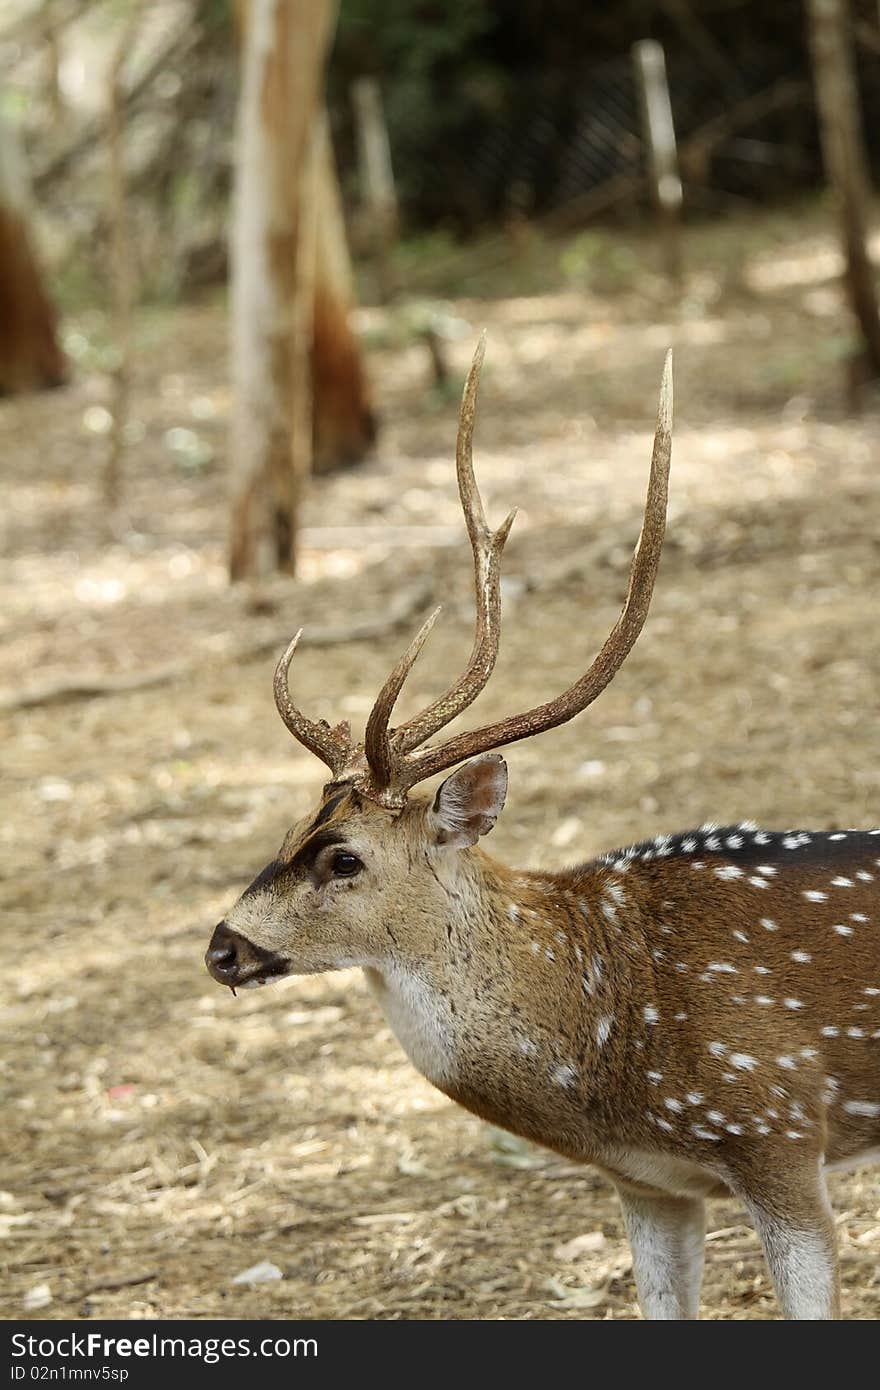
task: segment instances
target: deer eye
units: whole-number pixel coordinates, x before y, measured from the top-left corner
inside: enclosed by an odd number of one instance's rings
[[[352,877],[364,867],[362,861],[355,855],[346,851],[336,851],[331,861],[331,869],[335,877]]]

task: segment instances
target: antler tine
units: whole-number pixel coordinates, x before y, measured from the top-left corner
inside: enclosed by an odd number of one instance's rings
[[[534,735],[568,721],[594,701],[619,669],[635,642],[645,622],[657,574],[665,530],[669,467],[671,456],[673,397],[671,350],[665,359],[643,524],[633,557],[628,591],[622,612],[603,646],[587,672],[559,697],[524,713],[457,736],[438,747],[412,754],[395,770],[399,785],[409,787],[467,758]]]
[[[376,785],[380,788],[387,788],[394,782],[397,762],[388,734],[388,723],[395,704],[405,681],[442,609],[438,606],[422,626],[386,680],[374,704],[366,726],[364,748],[366,759]]]
[[[463,391],[456,445],[456,468],[460,500],[473,554],[476,615],[475,637],[466,670],[448,689],[425,710],[404,723],[394,733],[392,743],[395,756],[403,755],[430,738],[471,704],[487,684],[497,660],[501,628],[500,575],[501,555],[516,513],[515,508],[494,534],[488,527],[473,467],[473,437],[477,395],[486,344],[486,333],[482,330]]]
[[[308,719],[292,702],[289,689],[289,668],[303,630],[299,629],[280,658],[276,667],[273,684],[276,706],[283,722],[296,739],[318,757],[336,774],[344,767],[351,749],[350,738],[345,738],[343,725],[337,726],[337,730],[331,730],[324,721],[316,722]]]

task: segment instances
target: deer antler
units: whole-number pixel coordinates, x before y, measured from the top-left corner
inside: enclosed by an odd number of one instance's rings
[[[349,726],[343,722],[332,729],[324,720],[316,722],[307,718],[292,702],[289,689],[289,668],[302,633],[301,627],[291,641],[277,664],[273,685],[276,706],[283,721],[293,736],[326,764],[336,776],[346,766],[352,752],[352,745]]]
[[[618,620],[587,672],[560,696],[529,711],[454,737],[441,746],[408,757],[397,774],[397,785],[409,787],[471,756],[538,734],[570,720],[593,702],[615,675],[635,643],[646,619],[658,569],[665,528],[669,468],[671,456],[673,395],[672,378],[672,351],[665,358],[643,525],[633,556],[627,597]]]
[[[480,337],[463,391],[456,446],[456,465],[459,494],[473,554],[476,613],[475,642],[464,674],[424,711],[407,721],[389,736],[388,721],[403,684],[440,610],[428,620],[386,681],[376,701],[367,726],[365,748],[367,762],[378,785],[387,787],[393,779],[393,770],[401,756],[430,738],[471,704],[487,684],[497,660],[501,628],[500,581],[501,555],[517,511],[513,510],[494,534],[488,527],[473,468],[473,434],[477,395],[486,342],[485,329]]]
[[[673,415],[672,351],[665,358],[643,525],[634,552],[626,600],[618,620],[589,669],[561,695],[526,712],[456,736],[439,746],[410,751],[468,706],[487,682],[497,655],[500,630],[498,586],[500,554],[513,516],[501,526],[486,549],[479,549],[475,537],[488,537],[475,483],[462,489],[462,500],[474,550],[478,587],[478,627],[471,661],[461,681],[423,714],[411,720],[386,742],[386,755],[374,762],[367,751],[374,782],[391,793],[387,800],[403,801],[408,790],[417,783],[469,757],[529,737],[568,721],[592,703],[616,674],[644,626],[657,574],[665,528]],[[424,628],[382,690],[385,696],[393,689],[395,699],[427,633]],[[466,387],[460,434],[466,443],[459,455],[469,454],[472,422],[472,400]],[[383,709],[384,729],[391,711],[386,699]],[[481,566],[485,564],[486,582],[480,586]],[[459,464],[459,480],[470,472]],[[481,344],[474,361],[478,373]]]
[[[666,353],[643,524],[633,557],[626,600],[618,620],[589,669],[561,695],[531,710],[456,736],[435,747],[419,747],[473,703],[490,678],[497,657],[500,638],[500,565],[502,552],[515,515],[515,509],[494,533],[488,528],[473,470],[472,445],[476,396],[486,339],[481,335],[463,393],[456,452],[459,492],[474,559],[476,626],[472,652],[464,673],[443,695],[396,730],[388,731],[390,716],[405,681],[440,611],[436,610],[424,624],[385,682],[369,716],[363,748],[352,743],[347,723],[334,727],[308,720],[291,702],[288,685],[289,666],[300,634],[296,635],[278,664],[275,676],[275,698],[280,715],[294,736],[329,766],[337,780],[352,781],[387,805],[401,806],[413,785],[472,756],[530,737],[568,721],[592,703],[616,674],[643,629],[656,579],[665,529],[673,413],[672,352]]]

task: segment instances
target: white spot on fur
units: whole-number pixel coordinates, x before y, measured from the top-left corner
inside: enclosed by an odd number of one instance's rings
[[[819,902],[826,901],[828,896],[825,892],[818,890],[805,890],[802,895],[809,901],[814,902]]]
[[[880,1116],[880,1102],[870,1101],[848,1101],[843,1104],[843,1109],[847,1114],[872,1118]]]
[[[774,932],[778,930],[778,924],[771,919],[764,918],[760,920],[760,924],[766,931]]]
[[[596,1037],[597,1043],[599,1047],[603,1047],[609,1038],[614,1019],[613,1015],[607,1015],[600,1018],[597,1024]]]
[[[812,959],[811,953],[803,950],[798,950],[791,953],[791,959],[798,963],[809,963]]]
[[[732,1066],[738,1069],[750,1071],[755,1069],[758,1064],[757,1059],[748,1054],[740,1053],[731,1053],[728,1060]]]
[[[643,1009],[643,1015],[645,1022],[649,1025],[655,1025],[659,1019],[659,1014],[657,1008],[652,1005],[645,1005]]]

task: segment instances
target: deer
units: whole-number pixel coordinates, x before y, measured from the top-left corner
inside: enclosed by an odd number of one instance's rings
[[[784,1318],[822,1319],[839,1317],[838,1258],[826,1174],[880,1157],[880,831],[768,831],[749,821],[657,836],[557,872],[513,869],[489,856],[479,843],[495,826],[507,797],[507,768],[498,748],[548,731],[585,711],[614,677],[643,629],[656,580],[665,530],[673,412],[672,357],[665,360],[644,515],[621,614],[592,664],[562,694],[535,708],[438,741],[439,732],[468,708],[489,682],[500,646],[500,560],[516,512],[489,529],[473,468],[473,431],[484,336],[465,382],[455,451],[458,489],[473,557],[477,622],[470,657],[462,675],[426,709],[392,728],[392,712],[440,609],[431,614],[389,675],[372,706],[362,742],[353,739],[349,723],[308,719],[290,695],[290,669],[301,629],[280,658],[274,678],[275,705],[290,734],[331,769],[319,803],[288,831],[280,850],[213,931],[205,962],[213,980],[231,988],[263,986],[282,977],[359,967],[389,1026],[419,1072],[453,1101],[492,1124],[606,1174],[619,1196],[639,1306],[647,1319],[698,1318],[708,1195],[732,1195],[744,1204],[758,1235]],[[432,794],[413,790],[440,772],[448,774]]]

